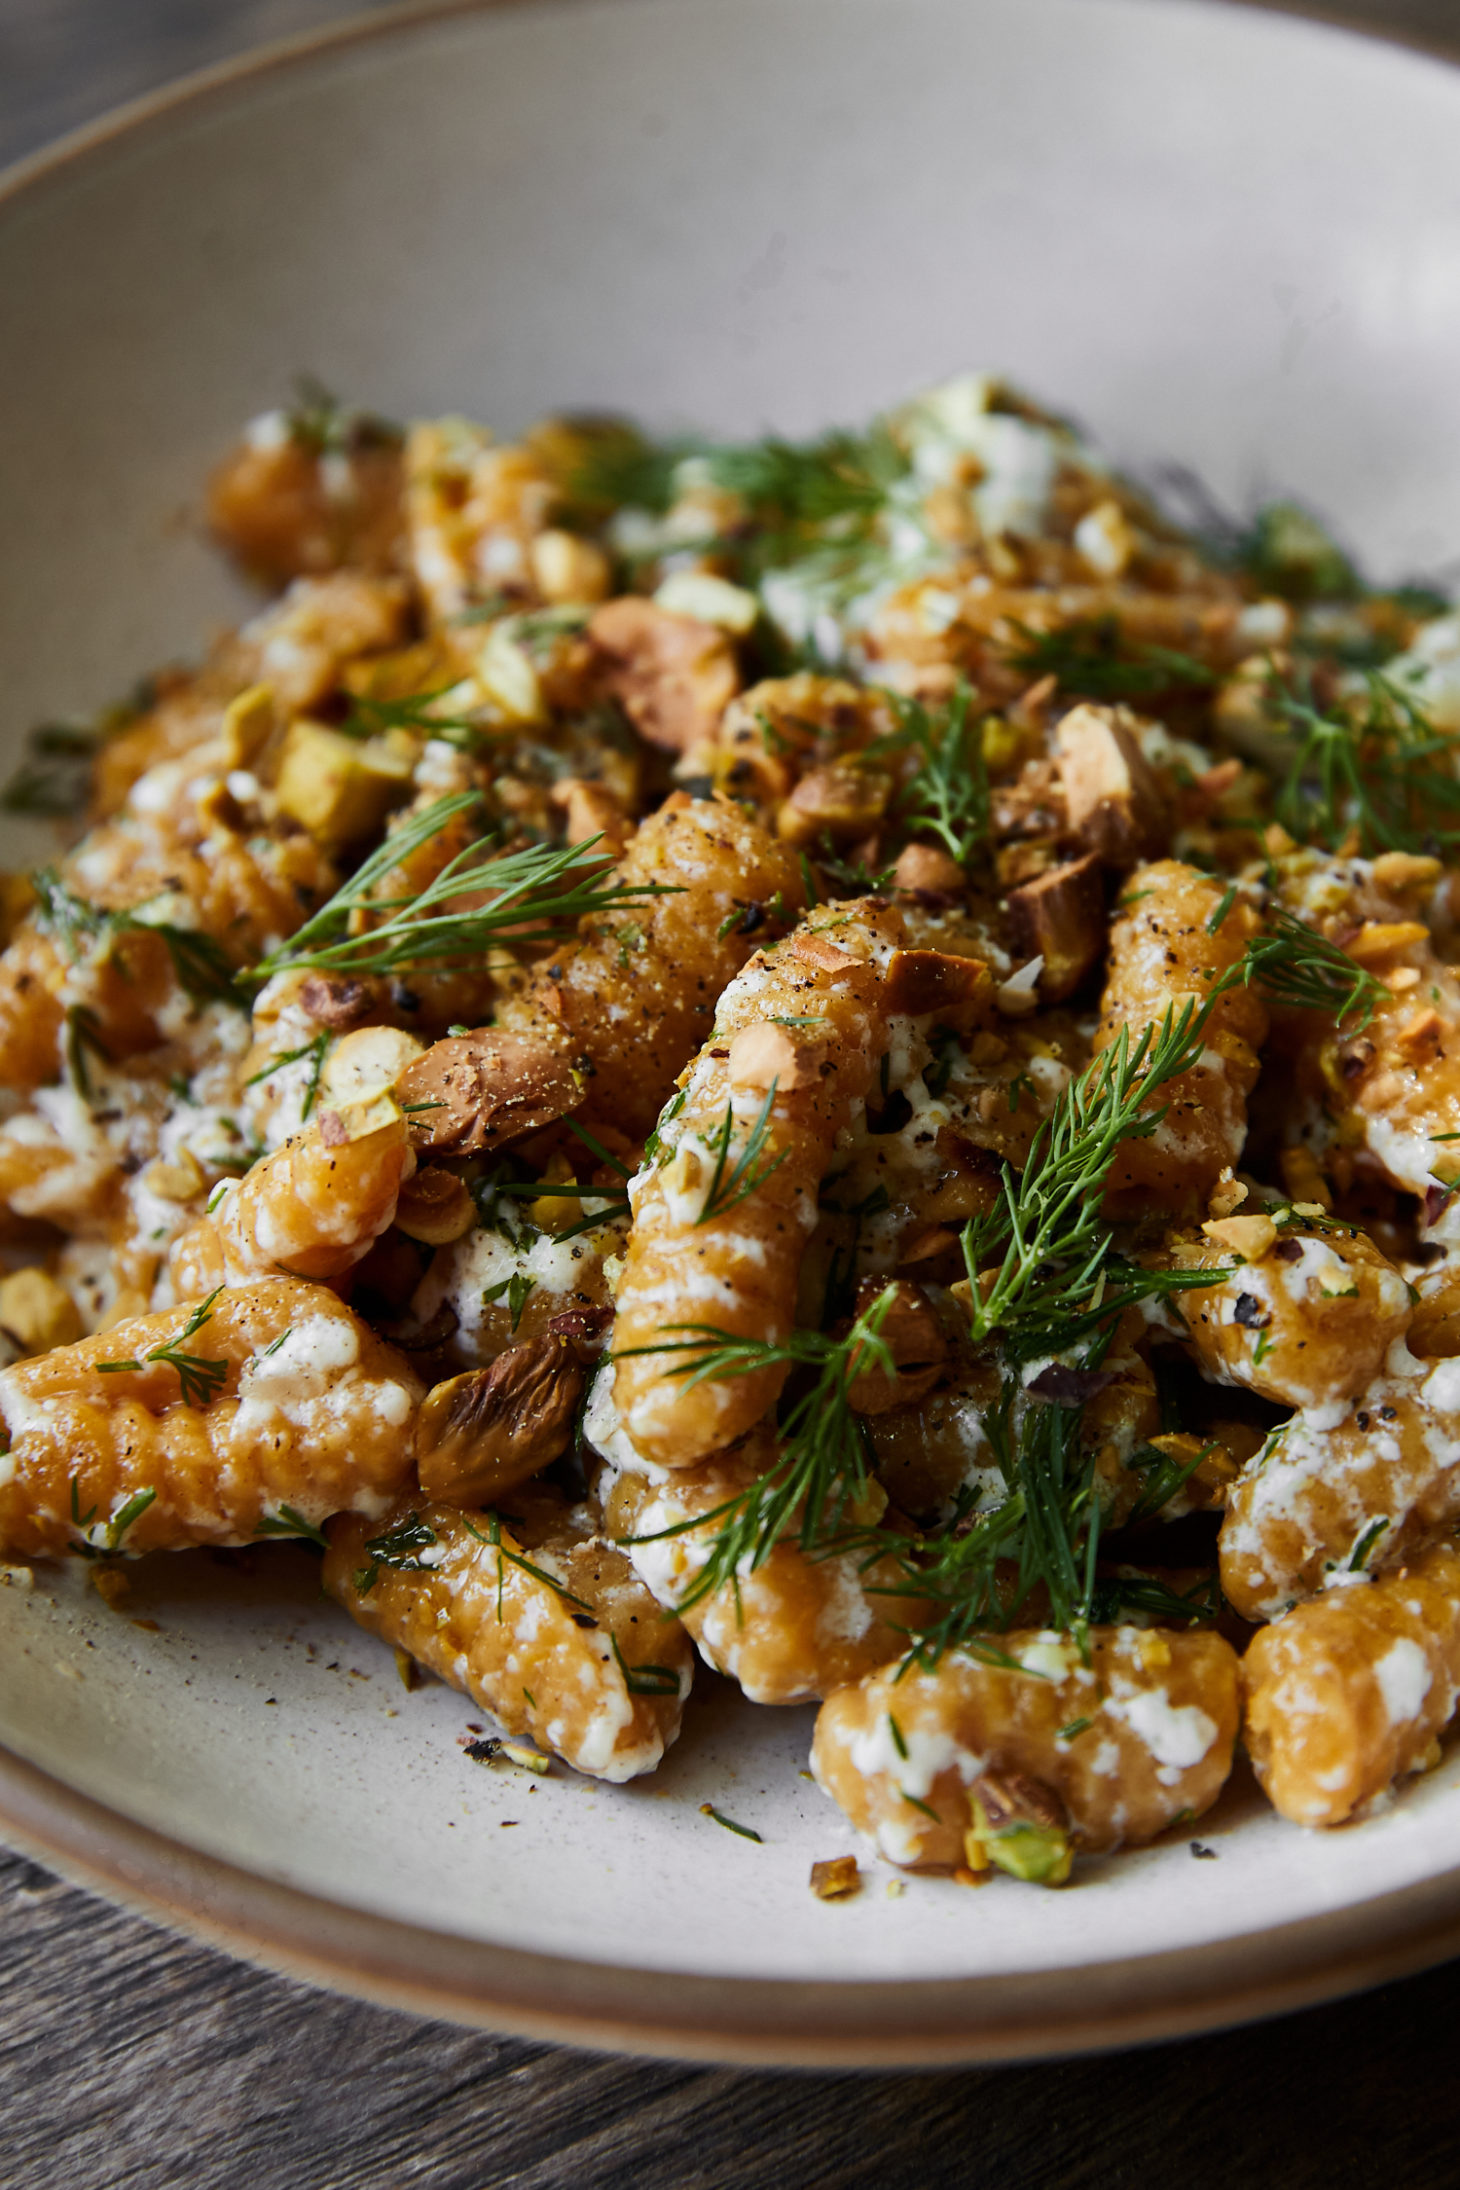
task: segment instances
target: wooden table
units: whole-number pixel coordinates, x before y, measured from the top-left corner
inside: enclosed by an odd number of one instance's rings
[[[571,2180],[601,2190],[796,2190],[805,2184],[901,2190],[1107,2190],[1107,2186],[1281,2190],[1430,2190],[1460,2180],[1460,2081],[1454,2071],[1460,1964],[1344,2004],[1257,2028],[1140,2053],[1025,2068],[922,2076],[779,2076],[628,2063],[483,2036],[317,1993],[239,1965],[119,1913],[0,1850],[0,2184],[6,2190],[542,2190]],[[234,50],[359,9],[351,0],[0,0],[0,159],[10,158],[124,97]],[[1460,37],[1460,0],[1354,0],[1349,12],[1432,38]]]

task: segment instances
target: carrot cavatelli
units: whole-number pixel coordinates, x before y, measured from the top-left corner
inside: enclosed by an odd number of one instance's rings
[[[669,893],[586,923],[578,941],[550,959],[518,997],[503,1002],[497,1021],[505,1028],[545,1037],[579,1069],[583,1083],[582,1118],[609,1124],[637,1143],[648,1133],[680,1074],[709,1036],[721,992],[745,964],[757,938],[794,922],[804,905],[804,885],[797,857],[750,814],[727,801],[699,800],[668,804],[639,827],[615,870],[615,879],[628,886],[661,885]]]
[[[301,1281],[280,1278],[224,1291],[211,1304],[137,1317],[100,1334],[0,1372],[0,1407],[9,1443],[0,1463],[0,1548],[21,1556],[54,1556],[68,1551],[141,1553],[198,1544],[243,1544],[265,1534],[287,1534],[346,1510],[380,1515],[412,1470],[412,1424],[424,1390],[410,1366],[330,1291]]]
[[[1260,1069],[1257,1052],[1267,1032],[1267,1013],[1255,991],[1239,985],[1220,996],[1206,1024],[1204,1054],[1188,1071],[1166,1082],[1151,1103],[1166,1112],[1152,1135],[1123,1143],[1111,1169],[1105,1207],[1115,1217],[1204,1212],[1220,1173],[1239,1160],[1246,1135],[1246,1104]],[[1204,1000],[1218,977],[1239,963],[1261,924],[1251,907],[1212,878],[1177,860],[1163,860],[1134,870],[1111,927],[1108,974],[1094,1049],[1100,1054],[1126,1033],[1132,1042],[1191,999]]]
[[[361,1259],[394,1219],[400,1187],[415,1168],[406,1118],[388,1097],[323,1111],[305,1132],[259,1161],[239,1183],[226,1189],[214,1209],[174,1243],[171,1255],[172,1281],[180,1299],[196,1298],[219,1283],[238,1284],[255,1277],[287,1274],[319,1281],[339,1276]]]
[[[769,1706],[817,1700],[905,1651],[905,1626],[914,1608],[905,1592],[905,1575],[893,1559],[869,1565],[864,1552],[808,1556],[790,1535],[782,1538],[763,1563],[681,1611],[679,1602],[693,1590],[717,1531],[710,1518],[703,1529],[684,1528],[699,1515],[713,1516],[775,1461],[774,1439],[767,1437],[656,1484],[628,1471],[616,1476],[604,1498],[605,1526],[616,1539],[636,1539],[627,1547],[635,1569],[660,1604],[677,1613],[707,1663],[737,1682],[751,1701]]]
[[[1421,1552],[1398,1570],[1311,1598],[1259,1632],[1243,1658],[1244,1737],[1258,1780],[1280,1814],[1301,1825],[1327,1827],[1345,1822],[1383,1795],[1396,1780],[1438,1761],[1437,1738],[1449,1722],[1460,1694],[1460,1552],[1448,1541]]]
[[[617,1783],[654,1769],[677,1736],[692,1677],[693,1657],[680,1624],[657,1605],[618,1548],[578,1528],[555,1493],[513,1494],[526,1516],[509,1524],[495,1516],[405,1496],[382,1521],[345,1516],[331,1524],[323,1585],[362,1624],[480,1703],[511,1734],[528,1736],[583,1773]]]
[[[817,1190],[838,1138],[870,1087],[886,1025],[881,1007],[882,970],[901,937],[898,912],[869,899],[822,909],[785,944],[757,955],[721,998],[714,1032],[656,1131],[646,1163],[629,1188],[633,1223],[617,1298],[615,1398],[625,1432],[638,1453],[658,1466],[687,1466],[727,1446],[765,1414],[785,1381],[785,1365],[752,1368],[724,1379],[694,1379],[691,1325],[711,1326],[736,1338],[780,1344],[791,1330],[801,1258],[817,1218]]]
[[[1070,1854],[1148,1842],[1180,1815],[1198,1816],[1214,1802],[1229,1774],[1238,1723],[1238,1660],[1230,1645],[1212,1631],[1171,1633],[1115,1626],[1090,1631],[1088,1660],[1070,1638],[1036,1630],[987,1637],[988,1658],[963,1649],[950,1652],[932,1668],[888,1668],[829,1696],[818,1718],[811,1759],[815,1779],[886,1858],[904,1866],[994,1865],[1055,1884],[1067,1874]]]
[[[1273,1432],[1230,1492],[1220,1537],[1221,1585],[1230,1602],[1245,1619],[1270,1620],[1321,1588],[1329,1574],[1369,1572],[1393,1566],[1460,1513],[1460,1361],[1419,1362],[1398,1346],[1385,1373],[1353,1400],[1300,1412]]]

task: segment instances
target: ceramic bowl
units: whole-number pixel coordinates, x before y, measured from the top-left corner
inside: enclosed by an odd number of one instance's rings
[[[1433,569],[1460,548],[1460,76],[1424,57],[1255,11],[1106,0],[542,0],[390,17],[199,80],[27,164],[0,194],[0,405],[5,521],[0,530],[0,713],[11,744],[38,717],[92,708],[151,664],[189,652],[245,604],[195,521],[200,481],[241,420],[279,399],[300,369],[386,412],[467,411],[508,432],[551,406],[608,407],[731,433],[848,421],[966,364],[994,364],[1082,421],[1120,460],[1188,463],[1232,505],[1281,486],[1317,504],[1381,574]],[[405,1693],[388,1653],[321,1601],[308,1555],[281,1549],[251,1579],[187,1557],[145,1575],[118,1612],[54,1569],[0,1593],[0,1819],[8,1835],[71,1874],[272,1964],[435,2013],[595,2044],[779,2063],[982,2059],[1121,2042],[1273,2010],[1434,1960],[1460,1946],[1460,1758],[1361,1828],[1318,1839],[1282,1823],[1241,1787],[1189,1838],[1085,1869],[1066,1893],[892,1879],[874,1862],[859,1900],[824,1905],[807,1891],[809,1863],[850,1849],[850,1831],[804,1776],[810,1713],[754,1711],[707,1679],[680,1746],[655,1781],[621,1790],[478,1768],[456,1744],[472,1708],[439,1685]],[[700,1810],[710,1800],[763,1838],[731,1836]],[[46,847],[13,834],[5,859],[31,865]]]

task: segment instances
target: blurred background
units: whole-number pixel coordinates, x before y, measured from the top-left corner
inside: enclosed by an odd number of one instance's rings
[[[0,0],[0,161],[12,159],[102,111],[170,79],[265,42],[380,9],[380,0],[299,0]],[[1326,5],[1288,11],[1365,25],[1433,44],[1460,43],[1460,0],[1328,0]],[[1143,5],[1183,4],[1183,0],[1143,0]]]

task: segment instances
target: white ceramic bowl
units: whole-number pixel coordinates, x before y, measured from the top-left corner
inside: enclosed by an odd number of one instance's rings
[[[0,195],[0,661],[4,731],[95,703],[237,613],[241,597],[190,520],[204,472],[242,418],[276,400],[300,368],[386,411],[468,410],[508,431],[553,405],[613,407],[730,432],[848,421],[965,363],[993,363],[1081,419],[1121,458],[1186,460],[1235,503],[1278,485],[1315,500],[1383,572],[1433,567],[1460,548],[1460,77],[1426,59],[1272,16],[1139,0],[546,0],[389,19],[206,79],[30,163]],[[811,1714],[755,1712],[709,1681],[659,1778],[623,1791],[473,1768],[454,1742],[471,1709],[441,1687],[401,1691],[387,1653],[320,1602],[306,1555],[283,1551],[256,1584],[186,1558],[115,1614],[70,1578],[0,1593],[0,1814],[8,1833],[69,1871],[273,1963],[447,2015],[618,2046],[786,2062],[985,2058],[1133,2039],[1276,2008],[1436,1959],[1460,1946],[1460,1766],[1453,1760],[1360,1830],[1305,1837],[1238,1790],[1200,1830],[1218,1860],[1194,1862],[1184,1839],[1086,1870],[1067,1894],[923,1881],[827,1906],[807,1892],[808,1864],[851,1845],[837,1812],[801,1777]],[[707,1799],[764,1834],[761,1846],[726,1834],[698,1809]]]

